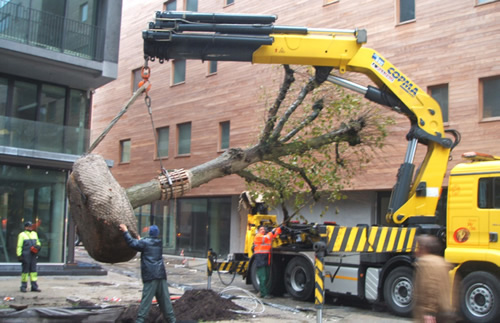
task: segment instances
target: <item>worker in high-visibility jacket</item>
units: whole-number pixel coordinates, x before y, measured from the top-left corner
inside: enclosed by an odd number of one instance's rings
[[[37,232],[33,230],[33,225],[31,221],[27,221],[24,226],[25,230],[18,235],[17,251],[16,252],[18,259],[22,263],[21,285],[20,289],[22,293],[27,291],[28,279],[31,279],[31,292],[41,292],[37,283],[38,278],[37,271],[37,261],[38,253],[41,248],[41,244],[38,238]]]
[[[256,235],[254,239],[254,260],[256,263],[257,272],[257,276],[259,280],[260,296],[262,298],[270,298],[273,296],[269,295],[268,286],[270,271],[271,260],[272,242],[277,235],[281,234],[281,228],[279,227],[274,229],[270,232],[266,234],[266,229],[264,226],[260,226]]]

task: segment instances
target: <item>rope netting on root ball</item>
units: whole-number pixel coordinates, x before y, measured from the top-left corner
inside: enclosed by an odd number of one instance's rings
[[[136,255],[136,251],[128,247],[119,228],[120,223],[126,224],[133,237],[138,237],[134,212],[125,191],[113,177],[103,157],[93,154],[80,157],[73,165],[73,170],[68,179],[68,195],[71,215],[78,227],[80,238],[90,256],[97,261],[112,263],[128,261]]]
[[[68,194],[71,214],[78,228],[80,238],[90,256],[97,261],[109,263],[125,262],[131,259],[136,255],[136,251],[128,247],[122,236],[122,232],[118,229],[120,224],[125,224],[133,237],[137,238],[138,234],[133,207],[126,192],[113,177],[103,157],[95,154],[87,154],[78,159],[74,164],[68,182]],[[136,195],[147,195],[148,200],[159,199],[164,200],[179,197],[191,189],[191,175],[189,171],[180,169],[169,172],[165,171],[155,179],[146,184],[156,188],[152,190],[137,190]]]

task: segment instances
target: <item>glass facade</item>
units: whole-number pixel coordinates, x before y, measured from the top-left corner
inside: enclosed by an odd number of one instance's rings
[[[39,0],[35,1],[29,0],[0,0],[0,37],[13,41],[27,44],[83,58],[102,61],[104,44],[104,30],[96,25],[97,19],[98,5],[97,0]]]
[[[220,257],[225,257],[229,252],[231,212],[231,197],[214,197],[212,198],[188,198],[176,199],[168,201],[158,201],[153,204],[153,212],[150,214],[149,209],[144,210],[144,206],[135,210],[141,236],[147,235],[149,225],[156,224],[160,229],[165,253],[178,255],[183,251],[185,256],[205,257],[209,248],[212,248]]]
[[[4,146],[53,152],[80,155],[84,153],[89,139],[89,111],[90,101],[87,97],[86,91],[79,90],[27,80],[20,80],[6,76],[0,76],[0,146]]]
[[[58,170],[39,169],[27,166],[20,166],[0,165],[0,217],[2,228],[0,235],[0,262],[17,262],[16,251],[18,234],[24,230],[24,221],[33,221],[42,246],[39,256],[39,262],[52,262],[61,263],[64,259],[64,241],[66,198],[65,187],[67,172]]]

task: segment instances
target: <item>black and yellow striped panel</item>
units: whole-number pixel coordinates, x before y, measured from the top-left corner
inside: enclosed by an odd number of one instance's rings
[[[323,275],[324,269],[324,261],[323,257],[316,257],[315,260],[315,307],[321,307],[324,303],[324,273]]]
[[[335,226],[329,231],[327,251],[330,252],[413,252],[416,246],[416,241],[415,237],[417,228],[387,227],[347,227]]]
[[[248,266],[248,261],[228,261],[230,262],[226,262],[218,263],[216,264],[218,271],[236,272],[240,274],[246,273]]]

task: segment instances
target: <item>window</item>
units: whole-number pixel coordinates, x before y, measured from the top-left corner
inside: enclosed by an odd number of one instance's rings
[[[444,84],[442,85],[430,86],[429,89],[429,93],[437,102],[440,106],[442,111],[443,118],[443,122],[447,122],[449,121],[448,116],[448,84]]]
[[[185,11],[190,11],[194,12],[198,11],[198,0],[185,0],[184,7],[185,5]]]
[[[157,129],[158,145],[157,150],[157,157],[168,157],[169,149],[169,127],[163,127],[165,128],[161,128]]]
[[[492,177],[490,178],[482,178],[479,180],[478,199],[478,208],[491,208],[500,209],[500,177]]]
[[[184,60],[177,60],[173,61],[173,79],[172,81],[173,85],[179,84],[185,82],[186,72],[186,61]]]
[[[415,18],[415,0],[398,0],[398,22],[401,23],[414,20]]]
[[[3,116],[7,115],[6,114],[7,109],[6,108],[7,104],[8,84],[8,80],[4,78],[0,78],[0,117]]]
[[[485,118],[500,117],[500,76],[495,77],[482,79],[480,81],[480,102],[482,109],[482,117]]]
[[[131,144],[131,140],[129,139],[125,140],[120,141],[120,162],[123,163],[128,163],[130,162]]]
[[[176,11],[177,5],[176,0],[172,0],[170,1],[166,1],[164,4],[164,10],[169,11]]]
[[[212,75],[217,73],[217,61],[209,61],[208,66],[208,75]]]
[[[80,6],[80,21],[82,22],[86,22],[88,19],[88,10],[89,8],[88,3],[85,3]]]
[[[225,0],[225,6],[226,6],[230,5],[234,3],[234,0]]]
[[[132,71],[132,92],[133,92],[137,91],[139,87],[138,85],[142,80],[142,68],[139,68]]]
[[[13,117],[21,119],[36,121],[36,113],[38,105],[37,98],[37,84],[20,81],[14,81],[13,102]]]
[[[183,155],[190,154],[191,134],[191,123],[189,122],[190,123],[186,123],[178,125],[178,155]]]
[[[219,123],[219,134],[220,138],[219,145],[219,150],[221,150],[228,149],[230,140],[229,141],[230,135],[230,121],[227,121]]]

